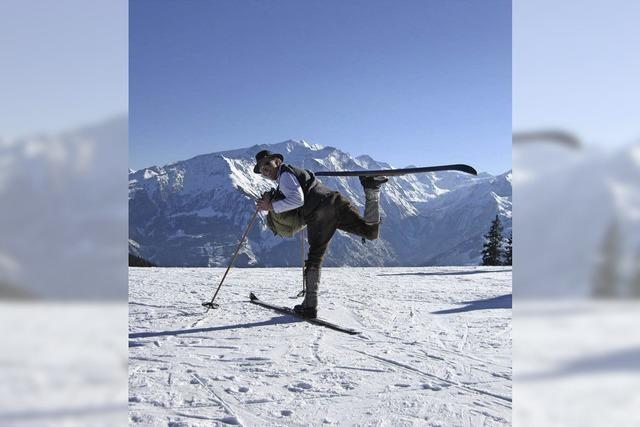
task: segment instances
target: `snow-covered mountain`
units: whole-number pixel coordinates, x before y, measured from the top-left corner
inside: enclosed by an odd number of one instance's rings
[[[338,149],[289,140],[281,143],[207,154],[164,166],[154,166],[129,173],[129,251],[161,266],[226,266],[254,211],[254,199],[275,184],[253,173],[254,155],[263,148],[283,154],[286,162],[312,171],[377,169],[392,168],[389,164],[377,161],[368,156],[354,157]],[[511,171],[495,177],[485,173],[476,177],[456,172],[447,172],[394,177],[383,187],[381,201],[383,220],[380,239],[363,244],[360,238],[339,231],[333,239],[325,260],[327,266],[461,265],[478,263],[485,233],[496,213],[501,217],[507,236],[511,231]],[[241,266],[295,266],[301,264],[300,238],[284,239],[274,235],[266,226],[265,217],[261,216],[235,264]],[[363,209],[364,195],[357,177],[321,177],[324,183],[348,197],[358,208]]]
[[[128,121],[126,116],[119,116],[99,123],[55,134],[37,135],[11,140],[0,140],[0,243],[0,282],[4,282],[21,292],[42,298],[87,299],[125,299],[127,295],[126,254],[122,248],[127,236],[125,177],[123,168],[127,159],[127,143]]]
[[[513,156],[516,173],[515,187],[518,199],[517,240],[515,257],[517,265],[514,282],[518,284],[514,289],[515,296],[542,298],[607,296],[605,297],[639,297],[640,292],[640,143],[610,150],[596,146],[586,146],[579,151],[558,145],[537,145],[514,147]]]

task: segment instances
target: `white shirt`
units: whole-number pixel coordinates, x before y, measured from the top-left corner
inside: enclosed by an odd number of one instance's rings
[[[272,202],[273,209],[275,213],[280,213],[299,208],[304,205],[304,193],[296,177],[289,172],[283,171],[280,169],[278,178],[277,179],[279,191],[284,195],[284,199]]]

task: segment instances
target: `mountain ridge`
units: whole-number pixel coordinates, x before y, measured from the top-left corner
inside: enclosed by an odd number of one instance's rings
[[[287,140],[276,144],[262,144],[249,147],[199,155],[163,166],[153,166],[129,173],[130,239],[136,243],[136,254],[160,266],[225,266],[254,209],[254,199],[275,185],[254,172],[254,154],[264,149],[284,154],[285,162],[314,171],[333,170],[390,169],[390,165],[365,155],[355,157],[335,147],[310,144],[304,141]],[[478,264],[483,236],[496,212],[504,219],[506,232],[511,229],[511,170],[495,177],[486,173],[476,177],[455,172],[444,172],[393,177],[383,188],[381,198],[382,222],[380,239],[362,244],[360,238],[339,231],[333,239],[325,260],[326,266],[379,266],[424,265],[431,260],[447,264]],[[272,234],[265,225],[265,215],[261,215],[238,259],[239,266],[290,266],[301,264],[299,238],[283,239]],[[364,203],[363,191],[357,177],[321,177],[324,183],[349,198],[356,207],[362,210]]]

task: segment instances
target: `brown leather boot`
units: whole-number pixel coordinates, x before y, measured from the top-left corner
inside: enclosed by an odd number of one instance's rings
[[[306,288],[305,297],[301,305],[296,305],[293,309],[295,313],[301,316],[311,318],[317,318],[317,309],[318,301],[317,297],[320,278],[320,270],[316,268],[308,267],[305,271]]]

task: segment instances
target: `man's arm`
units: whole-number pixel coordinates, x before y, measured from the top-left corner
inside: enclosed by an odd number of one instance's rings
[[[303,191],[297,179],[292,173],[282,171],[279,181],[279,186],[280,192],[284,195],[284,199],[275,201],[272,201],[273,211],[276,213],[280,213],[301,207],[304,203],[304,196]]]

